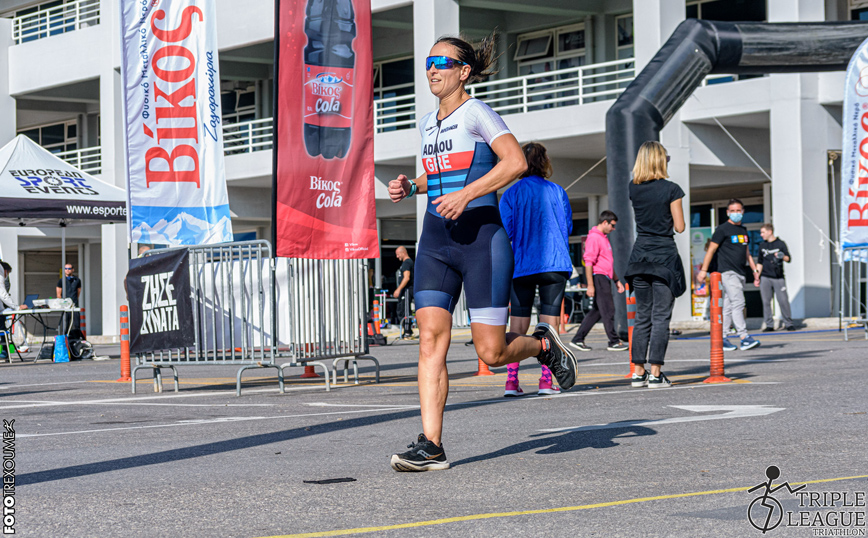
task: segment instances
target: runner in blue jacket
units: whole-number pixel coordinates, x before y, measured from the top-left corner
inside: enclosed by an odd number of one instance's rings
[[[538,286],[540,299],[540,321],[549,324],[557,333],[559,326],[559,316],[566,283],[572,271],[568,240],[572,227],[572,212],[568,197],[563,188],[547,179],[552,173],[552,167],[544,145],[532,142],[522,148],[529,167],[519,181],[504,192],[499,204],[502,221],[511,242],[515,260],[511,294],[510,333],[526,334],[530,324],[531,310]],[[519,385],[518,374],[519,362],[509,364],[504,397],[522,396],[524,392]],[[552,374],[543,364],[538,387],[538,395],[558,394],[561,390],[552,383]]]

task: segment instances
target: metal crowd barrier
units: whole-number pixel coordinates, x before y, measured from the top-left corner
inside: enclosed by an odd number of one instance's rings
[[[267,241],[247,241],[212,245],[185,247],[189,252],[192,306],[195,341],[191,348],[171,349],[136,355],[136,366],[132,372],[132,393],[136,392],[136,372],[141,369],[153,368],[155,379],[159,379],[159,368],[170,368],[175,376],[177,389],[177,365],[240,365],[236,378],[236,394],[240,395],[242,374],[245,370],[257,368],[277,368],[280,391],[284,392],[283,368],[275,364],[277,315],[275,311],[274,292],[275,286],[271,247]],[[152,255],[177,249],[152,249],[144,255]]]
[[[133,394],[136,388],[136,370],[153,368],[155,381],[162,391],[160,368],[171,368],[177,384],[177,365],[240,365],[236,378],[236,394],[240,395],[242,374],[246,370],[256,368],[276,368],[281,393],[285,392],[284,371],[287,367],[319,365],[324,371],[326,391],[330,390],[330,376],[337,383],[337,364],[343,360],[344,378],[348,382],[348,367],[351,362],[358,385],[358,360],[374,361],[378,383],[380,370],[378,361],[369,355],[366,335],[367,297],[367,260],[318,260],[274,258],[268,241],[248,241],[214,245],[186,247],[190,254],[191,291],[195,341],[190,348],[164,350],[138,355],[131,377]],[[176,249],[154,249],[144,255],[152,255]],[[278,358],[289,358],[290,362],[277,364]],[[331,371],[323,361],[331,359]]]
[[[868,247],[850,247],[842,249],[841,268],[841,288],[840,314],[844,331],[845,341],[848,340],[848,325],[863,325],[866,340],[868,337],[868,298],[868,251]]]
[[[281,369],[291,366],[319,365],[326,371],[326,390],[330,390],[328,379],[328,369],[322,360],[332,360],[332,382],[337,383],[337,364],[343,361],[344,379],[348,382],[348,365],[353,363],[355,383],[359,383],[358,360],[372,361],[376,367],[375,381],[379,382],[380,367],[377,359],[368,355],[367,329],[368,289],[368,265],[366,260],[321,260],[281,258],[277,260],[276,294],[280,312],[289,312],[289,317],[280,319],[278,356],[291,358],[291,362],[281,365]]]

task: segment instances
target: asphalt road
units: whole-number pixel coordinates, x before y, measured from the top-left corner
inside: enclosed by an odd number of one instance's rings
[[[404,342],[371,350],[382,364],[382,383],[374,385],[371,365],[361,364],[362,384],[340,384],[327,394],[320,381],[288,378],[286,394],[278,394],[276,380],[268,370],[247,372],[241,398],[234,395],[235,367],[181,367],[181,392],[154,393],[150,379],[140,381],[138,395],[130,394],[130,384],[118,384],[119,361],[0,364],[0,416],[15,432],[15,514],[15,535],[48,537],[111,536],[257,537],[290,535],[453,536],[662,536],[816,536],[816,528],[866,536],[868,397],[868,340],[845,341],[838,332],[802,332],[759,335],[764,345],[752,351],[727,353],[726,372],[732,383],[704,384],[709,368],[709,339],[684,338],[671,342],[665,371],[676,385],[669,389],[633,389],[625,379],[628,354],[596,351],[579,354],[581,378],[571,391],[555,397],[534,396],[539,368],[527,361],[520,374],[527,397],[502,399],[505,367],[488,377],[473,377],[477,364],[473,348],[456,343],[450,350],[451,391],[445,421],[444,445],[453,469],[426,473],[395,473],[388,465],[389,454],[400,451],[421,431],[415,382],[416,344]],[[781,471],[772,488],[787,482],[796,493],[781,489],[747,509],[765,490],[748,493],[746,489],[766,483],[770,465]],[[594,334],[587,343],[602,350],[602,337]]]

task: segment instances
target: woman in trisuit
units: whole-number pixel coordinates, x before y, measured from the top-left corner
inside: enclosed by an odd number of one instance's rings
[[[424,471],[450,468],[441,441],[443,416],[449,385],[446,358],[451,339],[452,313],[463,286],[470,314],[472,338],[479,358],[493,368],[535,357],[550,369],[564,391],[575,384],[577,362],[548,324],[539,324],[531,337],[505,332],[514,262],[509,239],[501,223],[496,192],[520,176],[528,168],[520,146],[498,114],[466,92],[465,85],[489,75],[495,43],[493,35],[481,42],[478,52],[462,38],[442,37],[435,43],[425,64],[430,91],[439,99],[439,108],[425,116],[419,124],[425,173],[412,180],[403,175],[389,183],[389,194],[394,203],[417,194],[428,194],[428,203],[417,253],[414,292],[420,337],[418,377],[423,431],[407,452],[391,455],[391,466],[397,471]]]

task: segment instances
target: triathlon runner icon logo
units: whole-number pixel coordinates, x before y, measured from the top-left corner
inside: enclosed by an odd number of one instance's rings
[[[763,494],[751,502],[747,511],[748,519],[752,526],[764,534],[780,525],[783,517],[783,509],[779,501],[770,495],[785,486],[791,495],[807,486],[803,485],[793,488],[786,482],[773,487],[773,481],[780,477],[780,471],[778,467],[772,465],[765,470],[768,480],[749,489],[748,494],[760,489],[764,489]]]

